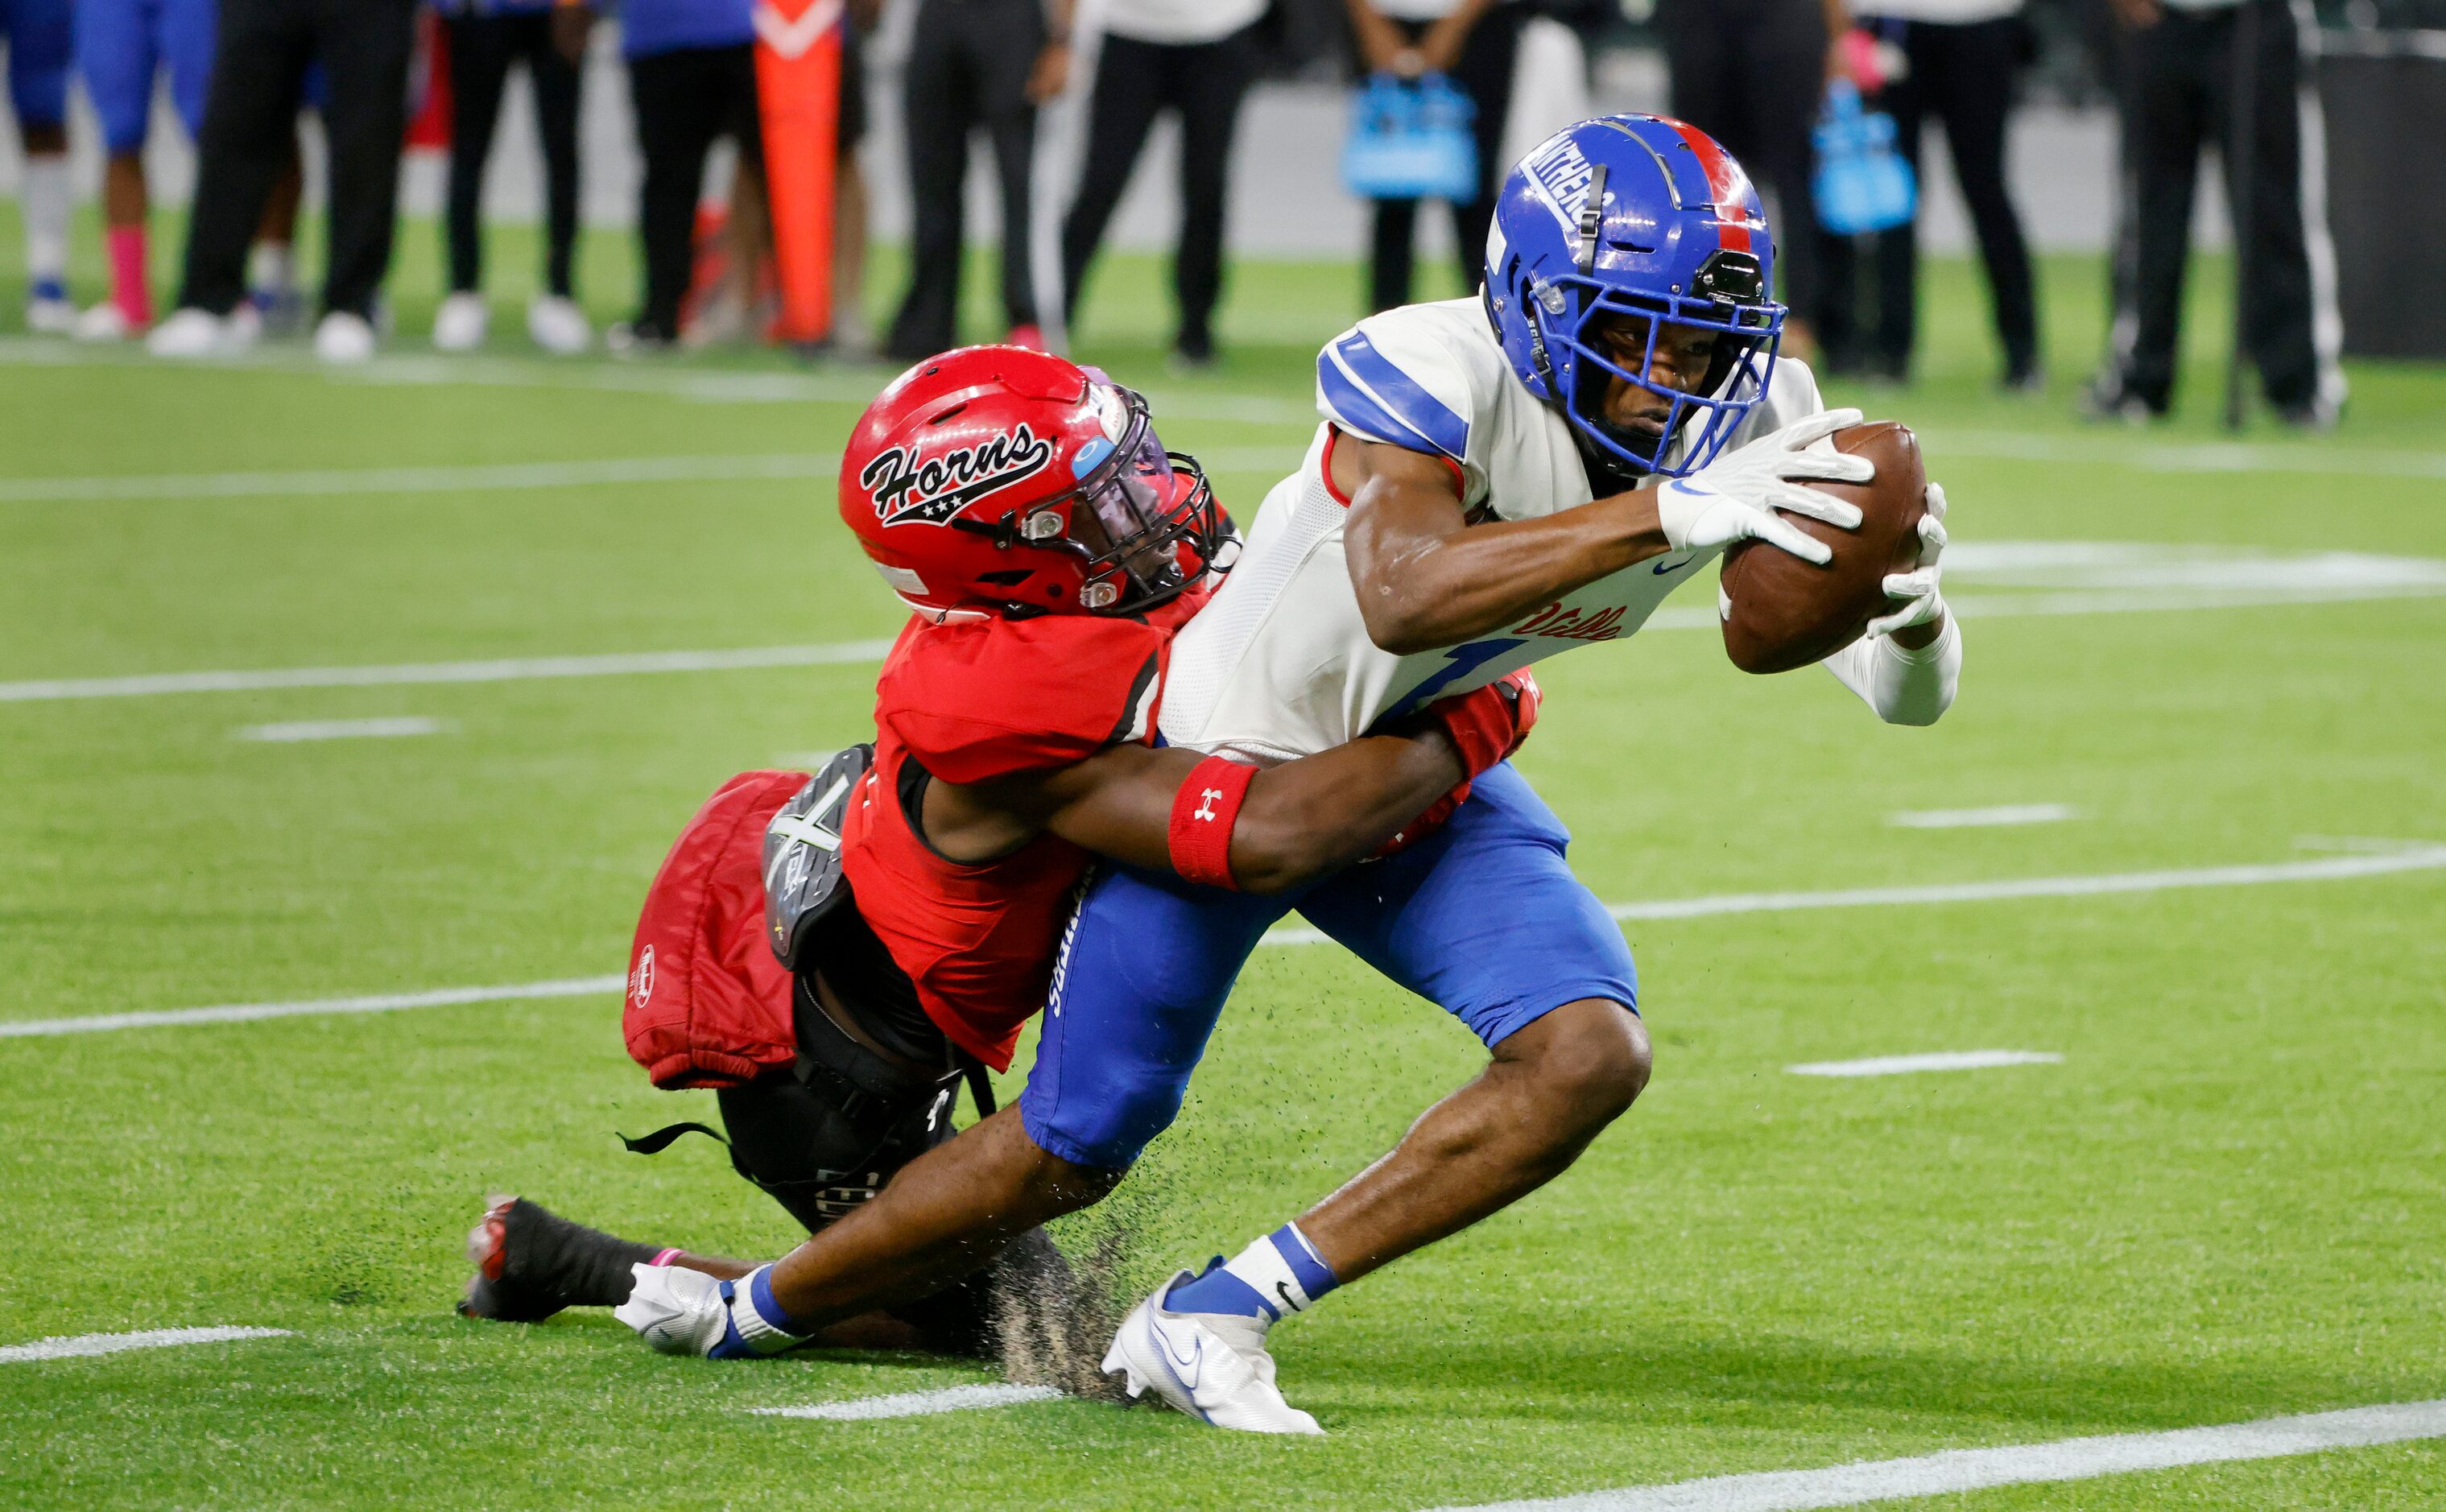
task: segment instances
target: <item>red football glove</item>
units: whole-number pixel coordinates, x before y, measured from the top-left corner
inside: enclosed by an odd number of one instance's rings
[[[1531,670],[1523,668],[1470,693],[1451,697],[1429,706],[1429,711],[1442,721],[1473,778],[1516,752],[1534,725],[1543,696]]]
[[[1535,723],[1543,696],[1532,671],[1524,668],[1480,689],[1430,705],[1429,711],[1442,722],[1472,774],[1380,848],[1378,859],[1396,855],[1441,827],[1469,797],[1473,779],[1516,751]]]

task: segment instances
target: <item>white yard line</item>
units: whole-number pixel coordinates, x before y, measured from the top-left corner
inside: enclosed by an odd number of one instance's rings
[[[1937,428],[1921,434],[1934,472],[1951,456],[2032,462],[2054,465],[2111,464],[2161,473],[2347,474],[2411,479],[2446,479],[2446,452],[2348,447],[2333,445],[2211,442],[2198,444],[2130,443],[2103,433],[2087,437]]]
[[[398,993],[216,1006],[39,1020],[0,1021],[0,1038],[44,1036],[211,1023],[243,1022],[291,1016],[371,1013],[517,999],[554,998],[620,992],[627,987],[626,975],[612,975]]]
[[[757,1415],[832,1421],[856,1421],[910,1417],[1008,1406],[1058,1397],[1061,1393],[1051,1387],[995,1384],[961,1386],[930,1391],[894,1394],[807,1406],[750,1408]]]
[[[856,664],[880,661],[892,642],[876,639],[835,643],[702,651],[517,658],[459,662],[198,671],[0,683],[0,703],[348,687],[451,684]]]
[[[270,497],[326,496],[342,502],[361,496],[531,490],[661,482],[833,479],[840,463],[837,455],[675,456],[493,464],[187,474],[0,479],[0,504],[163,501]]]
[[[1743,894],[1610,905],[1615,919],[1670,919],[1741,913],[2122,894],[2174,889],[2343,879],[2446,868],[2446,845],[2406,841],[2392,851],[2358,853],[2308,860],[2204,868],[1810,893]],[[512,999],[576,996],[623,991],[625,975],[602,976],[356,997],[325,998],[0,1023],[0,1038],[40,1036],[320,1014],[366,1013]],[[1301,946],[1322,943],[1326,936],[1311,928],[1277,928],[1261,938],[1260,945]]]
[[[418,715],[351,720],[299,721],[240,727],[231,731],[231,739],[260,743],[292,743],[370,738],[406,738],[442,733],[457,728],[451,722]]]
[[[1956,1494],[2001,1486],[2056,1483],[2446,1437],[2446,1399],[2340,1410],[2207,1427],[2078,1438],[2040,1444],[1964,1450],[1803,1470],[1763,1472],[1468,1507],[1464,1512],[1799,1512],[1900,1499]]]
[[[1929,905],[2038,898],[2103,896],[2184,889],[2343,879],[2446,868],[2446,844],[2415,843],[2392,851],[2355,854],[2305,860],[2186,869],[1823,891],[1717,895],[1689,898],[1609,904],[1610,917],[1620,921],[1677,919],[1729,915],[1855,907]],[[1277,946],[1304,946],[1325,942],[1326,935],[1308,927],[1272,929],[1259,943]]]
[[[1994,1049],[1894,1055],[1832,1062],[1796,1064],[1784,1068],[1789,1073],[1815,1077],[1850,1078],[2034,1065],[2059,1065],[2065,1059],[2060,1053],[2016,1050]]]
[[[341,368],[320,364],[299,349],[272,347],[242,354],[180,365],[192,370],[255,372],[373,387],[496,387],[644,394],[708,404],[868,403],[894,375],[884,367],[788,371],[578,361],[385,354],[362,365]],[[1275,393],[1158,387],[1149,390],[1157,416],[1246,423],[1313,425],[1319,417],[1308,404]],[[142,366],[159,372],[166,367],[136,349],[85,346],[23,338],[0,338],[0,365],[56,367]]]
[[[0,682],[0,703],[33,702],[343,687],[500,682],[537,679],[730,671],[879,662],[891,646],[889,639],[707,651],[541,657],[440,663],[219,671]],[[1950,607],[1966,619],[2262,607],[2438,595],[2437,586],[2403,585],[2304,590],[2300,592],[2086,593],[1947,595]],[[1711,629],[1719,623],[1716,609],[1701,606],[1669,606],[1651,616],[1645,629],[1663,631]]]
[[[225,1326],[104,1333],[44,1338],[21,1345],[0,1347],[0,1364],[100,1355],[133,1351],[292,1335],[292,1330]]]
[[[1889,822],[1898,827],[1928,829],[2024,825],[2066,821],[2076,817],[2078,810],[2066,803],[2027,803],[1973,808],[1905,811],[1892,814]]]
[[[341,385],[501,387],[643,394],[712,404],[867,403],[893,376],[883,369],[757,369],[396,353],[348,369],[320,365],[301,350],[275,348],[188,366],[198,370],[272,372]],[[2064,465],[2119,465],[2164,473],[2339,474],[2417,479],[2446,479],[2446,451],[2346,446],[2328,442],[2141,441],[2108,427],[2075,435],[1939,428],[1923,432],[1923,442],[1938,465],[1952,456]],[[1282,392],[1160,386],[1148,389],[1157,417],[1312,427],[1319,418],[1308,403]],[[0,366],[142,366],[159,372],[164,367],[137,350],[0,337]]]

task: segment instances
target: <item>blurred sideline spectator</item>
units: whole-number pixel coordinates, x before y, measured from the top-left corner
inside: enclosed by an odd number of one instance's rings
[[[158,74],[167,73],[171,101],[192,142],[199,133],[212,67],[216,0],[80,0],[74,15],[77,66],[102,129],[105,158],[103,207],[109,295],[78,317],[75,333],[81,341],[117,341],[143,333],[152,323],[147,224],[151,199],[141,153],[148,137]]]
[[[319,59],[328,84],[323,112],[329,144],[329,260],[314,350],[327,362],[363,361],[376,350],[376,303],[391,255],[416,0],[222,0],[216,61],[198,143],[198,168],[179,312],[151,333],[151,350],[165,356],[201,356],[252,344],[260,319],[246,299],[249,247],[294,152],[295,119],[304,100],[310,65]]]
[[[862,359],[874,355],[875,336],[865,305],[866,253],[869,231],[869,199],[861,151],[869,124],[864,39],[874,30],[879,17],[881,0],[849,0],[842,28],[833,235],[831,349],[840,356]]]
[[[1844,0],[1658,0],[1655,17],[1670,75],[1670,113],[1717,138],[1773,199],[1777,273],[1782,299],[1793,312],[1784,325],[1783,351],[1809,361],[1816,357],[1815,312],[1822,307],[1818,231],[1811,187],[1813,125],[1818,116],[1827,81],[1841,66],[1833,44],[1850,26]]]
[[[2200,152],[2212,145],[2226,164],[2229,203],[2249,208],[2233,234],[2245,274],[2240,326],[2268,402],[2286,424],[2318,429],[2333,425],[2345,391],[2335,350],[2322,349],[2315,303],[2329,304],[2328,330],[2341,329],[2332,315],[2333,291],[2315,286],[2308,250],[2312,235],[2324,242],[2324,209],[2303,196],[2302,50],[2293,12],[2283,0],[2114,0],[2124,47],[2121,107],[2127,201],[2117,255],[2131,261],[2113,282],[2117,298],[2108,369],[2093,388],[2088,406],[2096,415],[2142,420],[2167,414],[2173,398],[2193,198]],[[2250,182],[2246,192],[2226,145],[2234,140],[2236,49],[2247,25],[2251,44]]]
[[[66,289],[70,192],[65,122],[72,47],[69,0],[0,0],[0,34],[8,38],[9,87],[24,156],[20,198],[28,287],[24,310],[27,327],[37,333],[62,333],[73,329],[77,316]]]
[[[1879,54],[1893,64],[1866,103],[1894,118],[1897,147],[1918,174],[1924,123],[1940,120],[1985,270],[1993,319],[2004,352],[2003,382],[2010,389],[2041,387],[2031,262],[2021,223],[2007,189],[2005,149],[2016,66],[2027,57],[2031,39],[2018,0],[1852,0],[1860,26],[1880,42]],[[1906,380],[1915,344],[1917,234],[1915,221],[1862,239],[1867,245],[1829,234],[1822,243],[1824,276],[1818,332],[1831,373]],[[1860,250],[1867,250],[1868,277],[1858,266]]]
[[[694,233],[706,160],[715,140],[729,135],[738,146],[738,174],[761,180],[762,141],[749,0],[627,0],[622,9],[623,44],[644,170],[640,188],[639,233],[644,264],[642,311],[633,321],[612,328],[606,339],[616,350],[666,350],[675,342],[695,263]],[[762,240],[734,214],[736,234]]]
[[[483,344],[490,312],[481,294],[481,191],[507,79],[513,65],[523,64],[529,73],[547,181],[545,288],[528,304],[529,335],[539,347],[558,354],[582,350],[592,338],[590,324],[573,298],[573,267],[579,202],[577,139],[583,34],[576,32],[577,52],[564,51],[553,22],[554,0],[431,0],[443,22],[451,92],[451,136],[445,218],[449,293],[436,312],[432,341],[441,350],[465,350]]]
[[[1477,155],[1478,190],[1471,203],[1449,205],[1462,286],[1474,293],[1480,284],[1496,188],[1511,165],[1500,159],[1519,30],[1529,8],[1515,0],[1346,0],[1356,65],[1364,71],[1415,79],[1426,73],[1443,73],[1477,107],[1473,127]],[[1367,298],[1369,311],[1383,311],[1411,302],[1418,199],[1372,200],[1372,227]]]
[[[1253,32],[1267,0],[1107,0],[1087,123],[1085,153],[1079,189],[1063,224],[1062,239],[1064,309],[1074,320],[1084,278],[1157,116],[1167,107],[1179,113],[1180,224],[1173,269],[1178,321],[1174,351],[1186,366],[1204,367],[1214,359],[1212,320],[1222,284],[1228,164],[1238,111],[1260,61]]]
[[[1001,293],[1009,342],[1043,347],[1031,257],[1032,178],[1037,108],[1063,92],[1067,81],[1072,0],[919,0],[904,78],[906,136],[913,216],[910,286],[892,329],[887,352],[897,361],[915,361],[955,346],[963,256],[966,173],[971,130],[985,129],[994,156],[1001,196]]]

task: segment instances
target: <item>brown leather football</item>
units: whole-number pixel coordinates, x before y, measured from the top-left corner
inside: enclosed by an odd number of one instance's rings
[[[1860,637],[1869,620],[1897,607],[1883,592],[1884,576],[1915,568],[1919,550],[1918,524],[1925,511],[1925,471],[1915,435],[1897,422],[1876,422],[1838,430],[1832,439],[1840,451],[1866,456],[1876,467],[1875,479],[1866,484],[1822,482],[1807,484],[1858,505],[1864,518],[1857,531],[1848,531],[1782,510],[1778,513],[1807,534],[1833,545],[1833,560],[1822,568],[1760,540],[1742,540],[1727,553],[1721,574],[1727,601],[1721,626],[1728,656],[1743,671],[1764,675],[1814,664]]]

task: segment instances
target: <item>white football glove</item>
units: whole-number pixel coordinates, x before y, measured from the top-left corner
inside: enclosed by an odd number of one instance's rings
[[[638,1264],[631,1267],[636,1281],[629,1298],[612,1311],[614,1317],[633,1328],[655,1351],[668,1354],[706,1355],[723,1339],[729,1322],[730,1306],[716,1276],[680,1267]]]
[[[1942,522],[1947,506],[1941,485],[1929,481],[1925,491],[1926,511],[1918,524],[1920,550],[1913,572],[1887,575],[1882,583],[1887,596],[1903,601],[1894,612],[1869,621],[1864,633],[1871,638],[1891,634],[1896,631],[1929,623],[1945,611],[1940,589],[1940,557],[1948,538]]]
[[[760,1286],[772,1269],[768,1265],[733,1283],[678,1266],[632,1265],[635,1283],[629,1299],[613,1310],[615,1317],[634,1329],[656,1351],[722,1359],[749,1358],[781,1352],[805,1342],[804,1336],[789,1332],[759,1310],[754,1299],[761,1289],[769,1300],[769,1289]]]
[[[1823,492],[1801,486],[1794,479],[1867,482],[1875,476],[1868,458],[1811,447],[1821,439],[1863,420],[1858,408],[1841,408],[1820,412],[1722,455],[1688,478],[1665,481],[1658,489],[1658,519],[1673,551],[1704,551],[1726,547],[1745,539],[1758,538],[1816,565],[1831,561],[1832,549],[1774,514],[1779,508],[1845,529],[1856,529],[1863,519],[1858,507]]]

